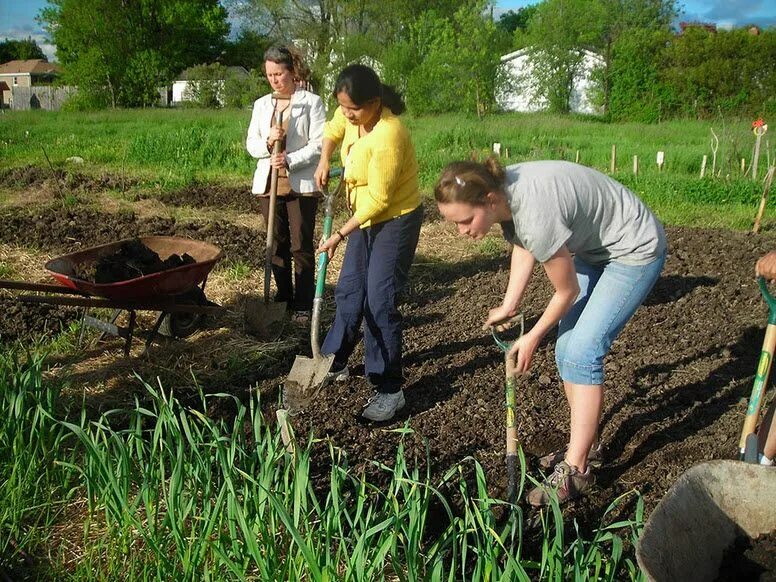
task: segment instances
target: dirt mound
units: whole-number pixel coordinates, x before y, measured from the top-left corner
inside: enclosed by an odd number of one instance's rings
[[[52,333],[57,333],[65,329],[69,323],[76,320],[78,316],[78,308],[38,304],[23,304],[10,297],[0,297],[0,345],[29,338],[35,338]]]
[[[260,205],[257,197],[251,194],[249,185],[241,186],[221,186],[214,184],[204,184],[195,182],[182,189],[170,192],[165,192],[153,195],[141,194],[139,198],[148,198],[152,197],[168,205],[179,206],[185,206],[197,208],[218,208],[234,210],[245,213],[260,213]]]
[[[128,238],[152,235],[180,236],[209,242],[221,248],[227,261],[239,261],[254,266],[263,265],[264,234],[226,222],[180,223],[170,218],[159,217],[141,218],[131,212],[103,213],[84,208],[51,208],[44,211],[13,210],[0,213],[0,223],[4,224],[0,232],[0,242],[16,244],[45,250],[54,253],[60,254]]]
[[[94,176],[69,170],[45,168],[31,165],[23,167],[0,169],[0,186],[15,188],[57,183],[56,187],[60,188],[67,192],[99,192],[107,190],[116,190],[123,189],[139,184],[137,180],[120,176],[105,174]]]

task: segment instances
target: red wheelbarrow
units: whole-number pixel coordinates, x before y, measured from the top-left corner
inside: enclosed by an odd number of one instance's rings
[[[55,258],[46,263],[45,268],[60,284],[42,284],[19,281],[0,281],[0,288],[40,292],[45,295],[18,295],[17,300],[24,302],[84,307],[82,333],[85,327],[93,327],[107,334],[125,338],[124,354],[129,356],[136,320],[136,312],[143,310],[161,312],[146,341],[147,349],[158,333],[180,338],[188,336],[197,329],[203,314],[222,312],[222,308],[207,300],[204,293],[205,284],[210,271],[223,254],[219,248],[211,244],[180,237],[150,236],[136,239],[165,260],[174,254],[181,255],[188,254],[194,261],[176,267],[112,283],[97,283],[80,278],[77,274],[104,257],[116,254],[129,239],[92,247]],[[113,312],[109,322],[88,315],[89,308],[111,308]],[[128,328],[119,327],[115,323],[122,310],[129,313]]]

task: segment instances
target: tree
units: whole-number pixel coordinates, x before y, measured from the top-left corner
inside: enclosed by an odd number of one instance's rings
[[[501,14],[497,23],[498,28],[507,33],[512,34],[516,31],[526,32],[531,18],[537,11],[537,5],[529,5],[518,9],[517,12],[509,10],[505,13]]]
[[[4,42],[0,42],[0,63],[3,63],[14,60],[23,60],[40,59],[47,60],[46,56],[36,42],[30,36],[26,39],[20,40],[10,40],[6,38]]]
[[[450,17],[433,10],[424,12],[408,27],[409,39],[397,44],[384,54],[387,72],[386,76],[389,80],[404,81],[408,106],[416,112],[467,111],[483,115],[495,104],[495,91],[500,79],[500,56],[509,46],[509,35],[498,28],[488,15],[491,3],[485,0],[464,2]]]
[[[364,60],[368,63],[380,60],[386,48],[407,40],[412,23],[426,10],[437,10],[441,13],[452,14],[468,0],[427,0],[421,3],[414,0],[316,0],[224,0],[231,12],[245,20],[253,30],[272,39],[282,42],[292,41],[305,51],[308,57],[308,64],[313,72],[313,83],[327,92],[336,73],[350,62]]]
[[[571,107],[569,101],[576,76],[580,74],[585,49],[599,54],[603,60],[603,68],[595,73],[599,82],[599,100],[605,111],[609,109],[610,96],[614,81],[613,72],[628,64],[621,60],[615,65],[617,43],[623,38],[622,56],[639,54],[643,65],[648,59],[647,51],[654,51],[656,38],[668,33],[671,21],[676,12],[674,0],[544,0],[529,21],[528,30],[523,39],[523,44],[529,48],[538,93],[533,97],[547,100],[552,110],[567,113]],[[655,72],[652,64],[646,62],[645,79]],[[633,39],[642,39],[646,43],[643,47],[634,46]]]
[[[261,71],[263,66],[263,54],[272,43],[271,39],[253,30],[244,28],[240,32],[235,40],[226,42],[224,52],[220,60],[220,62],[228,66],[244,66],[248,71],[256,69]]]
[[[719,112],[763,114],[775,106],[773,96],[776,92],[776,30],[767,30],[759,35],[751,35],[746,29],[712,32],[699,27],[688,27],[682,34],[673,37],[665,53],[665,63],[661,73],[663,80],[671,90],[674,97],[671,107],[673,113],[701,118],[713,116]]]
[[[65,81],[77,85],[80,91],[92,94],[94,102],[105,102],[114,107],[118,105],[127,106],[147,105],[151,94],[156,91],[158,84],[170,81],[173,75],[191,65],[215,60],[221,53],[229,28],[226,11],[217,0],[48,0],[48,6],[41,11],[38,19],[44,23],[57,47],[57,57],[66,66]]]
[[[565,113],[570,112],[570,102],[575,80],[581,72],[585,50],[595,49],[603,34],[603,29],[606,18],[603,5],[600,0],[546,0],[537,6],[536,12],[530,21],[527,34],[529,57],[532,66],[534,101],[546,100],[551,111]]]

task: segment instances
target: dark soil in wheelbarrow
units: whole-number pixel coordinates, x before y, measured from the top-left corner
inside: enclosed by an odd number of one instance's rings
[[[159,255],[144,244],[137,238],[133,238],[122,243],[118,250],[114,253],[100,257],[96,262],[77,266],[75,276],[80,279],[100,284],[106,284],[124,281],[194,263],[197,261],[187,253],[180,255],[174,253],[162,261]]]
[[[694,464],[716,458],[734,458],[768,313],[754,280],[753,266],[757,258],[776,246],[776,238],[729,231],[668,228],[670,254],[663,274],[650,296],[619,337],[607,359],[606,398],[602,421],[605,464],[597,473],[597,485],[588,497],[570,504],[566,513],[588,526],[596,526],[607,507],[620,495],[635,489],[642,493],[648,513],[680,474]],[[292,419],[297,433],[326,437],[347,451],[351,464],[384,479],[369,459],[391,465],[401,439],[410,458],[417,459],[437,479],[452,466],[468,458],[478,459],[486,471],[493,496],[503,496],[506,482],[504,452],[503,359],[490,337],[479,330],[488,309],[499,303],[509,277],[507,255],[452,265],[435,265],[426,257],[418,257],[404,311],[406,325],[405,340],[406,407],[392,423],[378,427],[360,422],[359,412],[372,391],[362,375],[361,350],[352,356],[350,370],[356,377],[326,389],[314,406]],[[527,456],[529,475],[540,478],[536,457],[566,445],[568,435],[568,411],[554,363],[554,337],[548,337],[538,349],[530,373],[518,382],[517,415],[519,441]],[[523,305],[529,326],[539,317],[551,293],[543,273],[537,271]],[[260,386],[274,402],[282,376],[264,380]],[[617,516],[635,514],[635,496],[613,513]],[[406,425],[415,432],[410,437],[394,430]]]
[[[737,538],[733,545],[725,551],[717,580],[721,582],[752,582],[756,581],[765,582],[771,582],[776,581],[776,531],[769,534],[761,535],[754,539],[744,536]]]

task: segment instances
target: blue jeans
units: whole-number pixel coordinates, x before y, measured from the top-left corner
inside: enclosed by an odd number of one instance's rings
[[[598,385],[604,383],[604,359],[617,336],[647,296],[658,278],[665,262],[665,254],[646,265],[628,265],[614,261],[599,265],[592,265],[575,256],[574,260],[580,292],[573,306],[560,322],[556,347],[556,362],[562,380],[575,384]]]
[[[363,322],[365,362],[365,375],[379,392],[394,393],[399,391],[403,382],[402,363],[402,316],[398,309],[398,299],[406,284],[418,241],[423,215],[421,206],[408,214],[351,233],[348,240],[342,267],[335,292],[336,308],[335,319],[321,348],[321,353],[335,355],[332,371],[347,366],[348,359],[358,343]]]

